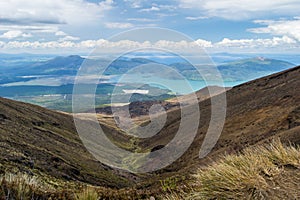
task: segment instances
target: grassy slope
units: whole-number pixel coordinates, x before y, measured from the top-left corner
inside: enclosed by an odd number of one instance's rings
[[[0,178],[0,198],[7,199],[27,199],[31,198],[38,199],[69,199],[80,200],[113,199],[149,199],[152,195],[159,199],[177,200],[182,199],[267,199],[300,199],[299,187],[300,175],[300,151],[299,147],[285,146],[278,140],[274,140],[272,144],[266,145],[257,145],[254,147],[248,148],[238,155],[226,155],[221,159],[209,166],[200,168],[190,181],[185,181],[184,187],[181,183],[168,179],[160,183],[162,190],[151,191],[147,190],[127,189],[116,190],[102,187],[98,187],[87,185],[75,185],[70,182],[65,182],[64,187],[55,187],[51,184],[45,182],[45,178],[30,176],[22,173],[14,174],[8,173]],[[163,196],[159,195],[163,190],[167,193]]]
[[[210,98],[199,103],[201,113],[200,124],[197,135],[193,143],[186,153],[172,165],[158,173],[175,172],[185,174],[189,171],[193,171],[197,166],[206,164],[217,158],[225,152],[234,153],[239,151],[248,146],[267,141],[271,139],[275,136],[280,136],[285,142],[290,140],[300,145],[300,138],[298,132],[294,130],[300,126],[299,116],[300,112],[299,101],[300,103],[300,94],[298,89],[300,84],[300,66],[287,71],[279,73],[249,82],[233,88],[227,92],[227,114],[224,128],[217,144],[209,155],[204,159],[198,159],[199,151],[210,121]],[[141,140],[140,144],[143,148],[147,148],[151,149],[159,145],[165,145],[173,138],[177,131],[180,124],[180,110],[176,110],[169,113],[166,125],[160,133],[149,139]],[[212,98],[218,99],[218,95]]]
[[[97,185],[113,187],[123,187],[131,185],[134,181],[134,177],[129,174],[120,172],[104,165],[94,159],[87,151],[84,147],[75,129],[73,122],[72,116],[52,111],[36,106],[24,103],[17,102],[0,98],[0,171],[10,170],[20,170],[30,173],[39,174],[44,173],[60,179],[67,180],[79,181]]]
[[[164,197],[169,200],[186,199],[270,199],[300,199],[300,188],[299,184],[300,178],[300,151],[299,147],[285,146],[278,140],[269,145],[261,145],[245,149],[242,154],[236,155],[227,155],[222,159],[211,165],[198,171],[193,182],[189,183],[189,191],[185,193],[175,193],[171,195]]]

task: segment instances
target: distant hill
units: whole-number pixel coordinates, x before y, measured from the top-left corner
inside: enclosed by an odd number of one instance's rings
[[[67,57],[61,57],[63,56],[58,57],[45,61],[38,62],[26,64],[26,63],[21,67],[19,66],[8,69],[7,68],[8,72],[13,73],[20,76],[41,75],[75,75],[80,66],[84,60],[85,59],[81,57],[76,55],[72,55]]]
[[[248,81],[274,73],[288,69],[296,65],[285,61],[284,61],[259,57],[255,57],[257,58],[243,59],[236,61],[230,62],[217,66],[217,68],[221,74],[224,81],[244,81],[244,82]],[[202,78],[201,75],[209,74],[210,66],[205,67],[199,67],[201,74],[199,74],[191,64],[185,63],[175,63],[170,65],[181,72],[187,79],[194,80],[203,80],[203,76]],[[211,78],[214,79],[213,73]]]
[[[230,80],[234,81],[239,80],[243,81],[248,80],[252,80],[256,78],[262,77],[270,74],[288,69],[296,65],[293,64],[285,61],[271,59],[260,57],[256,57],[258,58],[246,59],[245,59],[218,66],[218,68],[220,71],[225,80]]]
[[[46,61],[24,62],[11,63],[0,66],[0,84],[10,83],[35,79],[35,77],[29,77],[32,76],[44,75],[53,77],[70,76],[75,76],[82,63],[85,61],[90,68],[103,66],[108,61],[102,60],[85,59],[77,55],[73,55],[65,57],[61,56]],[[285,61],[256,57],[258,58],[244,59],[220,65],[218,68],[225,81],[247,81],[251,80],[293,67],[295,65]],[[112,62],[108,68],[105,71],[104,75],[118,75],[123,74],[136,67],[145,64],[160,64],[158,62],[143,58],[121,58]],[[202,78],[191,64],[187,63],[174,63],[169,65],[170,67],[177,70],[186,78],[192,80],[202,80]],[[158,75],[163,78],[178,79],[177,75],[173,75],[168,71],[162,70]],[[200,69],[202,74],[209,74],[209,66]],[[146,73],[151,73],[151,69]]]

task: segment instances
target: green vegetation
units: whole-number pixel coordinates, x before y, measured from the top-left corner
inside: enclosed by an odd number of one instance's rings
[[[37,105],[51,109],[56,110],[67,112],[72,112],[72,99],[73,87],[72,83],[67,85],[55,86],[14,86],[0,87],[0,96],[11,98],[18,101],[21,101]],[[121,102],[125,99],[130,99],[130,102],[140,101],[159,100],[163,100],[174,97],[174,94],[169,94],[170,90],[153,87],[149,85],[145,85],[139,89],[145,90],[149,90],[149,94],[145,95],[141,94],[126,94],[121,90],[125,89],[129,90],[131,89],[135,89],[136,85],[132,84],[116,87],[116,95],[115,94],[114,98]],[[102,83],[104,84],[99,84],[95,93],[95,100],[97,107],[101,107],[103,105],[110,105],[111,101],[111,95],[115,88],[114,84],[106,84]],[[82,86],[87,88],[91,87],[91,85],[86,85]]]
[[[224,199],[299,199],[300,195],[299,189],[300,171],[300,149],[292,146],[286,147],[278,140],[269,145],[259,146],[246,149],[239,155],[227,155],[221,160],[204,169],[200,169],[195,176],[195,181],[189,185],[191,189],[186,193],[169,195],[165,198],[167,199]]]
[[[160,180],[161,186],[163,191],[166,192],[171,192],[177,188],[178,180],[178,178],[176,177],[170,177],[168,178],[164,179],[166,180]]]

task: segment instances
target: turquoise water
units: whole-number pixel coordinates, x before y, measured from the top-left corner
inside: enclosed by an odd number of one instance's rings
[[[142,75],[126,75],[126,77],[124,76],[119,76],[115,77],[108,82],[115,83],[136,83],[134,84],[140,83],[141,85],[146,84],[164,89],[168,89],[177,94],[182,94],[180,95],[191,93],[199,90],[205,87],[210,86],[215,86],[232,87],[243,83],[246,81],[240,81],[222,82],[222,80],[218,81],[207,81],[209,82],[201,81],[186,80],[180,79],[168,79],[157,77]]]

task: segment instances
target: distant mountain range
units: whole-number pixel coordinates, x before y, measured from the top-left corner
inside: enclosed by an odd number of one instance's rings
[[[0,84],[4,84],[22,81],[26,81],[36,79],[33,75],[37,76],[39,75],[43,75],[55,77],[66,76],[75,76],[82,63],[86,61],[91,68],[103,65],[107,60],[99,60],[85,59],[77,55],[73,55],[65,57],[58,57],[45,61],[32,61],[11,63],[2,62],[0,68]],[[284,61],[259,57],[256,58],[244,59],[224,64],[217,66],[225,81],[247,81],[273,73],[287,69],[295,66],[294,64]],[[160,64],[157,62],[143,58],[137,58],[123,59],[121,58],[111,63],[104,73],[106,75],[118,75],[123,74],[136,67],[145,64]],[[179,72],[186,78],[190,80],[202,80],[202,78],[192,65],[188,63],[184,63],[180,62],[167,65]],[[159,74],[162,78],[176,79],[178,77],[162,70]],[[201,74],[206,73],[209,66],[201,71],[200,69]]]
[[[217,66],[222,75],[225,80],[230,80],[234,81],[239,80],[243,81],[246,80],[248,81],[257,78],[288,69],[296,65],[294,65],[294,64],[284,61],[272,59],[269,59],[261,57],[258,57],[250,59],[245,59],[225,64]]]

